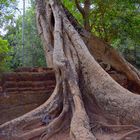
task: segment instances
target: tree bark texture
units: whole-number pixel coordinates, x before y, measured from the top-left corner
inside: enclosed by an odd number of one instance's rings
[[[56,86],[51,96],[44,104],[32,111],[18,118],[8,122],[0,126],[0,138],[7,140],[22,140],[54,140],[58,139],[73,140],[112,140],[110,139],[121,140],[129,138],[136,140],[140,137],[140,98],[139,94],[136,94],[123,87],[111,78],[105,67],[105,70],[99,65],[97,61],[102,61],[106,63],[116,71],[122,73],[127,76],[129,80],[139,88],[139,71],[127,62],[117,53],[112,49],[107,47],[108,45],[79,27],[77,22],[75,20],[61,4],[58,0],[37,0],[37,5],[36,9],[38,30],[44,43],[44,50],[46,50],[46,54],[49,66],[55,70],[56,82]],[[62,133],[67,134],[62,139]],[[140,91],[135,88],[135,92],[137,93]]]

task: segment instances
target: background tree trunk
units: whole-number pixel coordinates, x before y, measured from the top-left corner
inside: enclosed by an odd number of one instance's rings
[[[54,0],[37,0],[37,23],[39,32],[44,43],[44,47],[49,58],[49,64],[52,65],[55,71],[56,79],[56,87],[50,98],[42,105],[36,109],[14,120],[8,122],[0,126],[0,136],[4,139],[23,139],[27,140],[32,139],[39,139],[45,140],[52,139],[56,140],[55,134],[57,133],[61,140],[62,131],[65,131],[65,134],[69,134],[64,139],[84,140],[109,139],[115,138],[121,140],[128,136],[133,140],[137,139],[140,131],[140,96],[131,92],[124,88],[111,78],[109,74],[100,66],[96,60],[101,60],[110,65],[117,71],[124,73],[131,81],[135,82],[139,85],[139,72],[128,63],[112,49],[108,49],[107,45],[92,35],[81,29],[77,31],[77,24],[74,19],[72,21],[69,16],[58,1]],[[129,72],[127,72],[122,69],[122,65]],[[89,50],[93,53],[92,56]],[[93,49],[90,48],[94,45]]]

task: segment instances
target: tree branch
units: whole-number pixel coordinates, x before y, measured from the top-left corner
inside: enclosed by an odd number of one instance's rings
[[[84,16],[85,12],[84,14],[84,9],[80,6],[79,1],[80,0],[75,0],[76,7],[77,7],[80,13]]]
[[[89,0],[85,0],[84,5],[84,12],[88,14],[90,10],[91,1]]]
[[[84,3],[84,17],[83,15],[84,21],[84,26],[86,30],[91,31],[91,28],[89,20],[90,10],[91,1],[89,0],[85,0]]]

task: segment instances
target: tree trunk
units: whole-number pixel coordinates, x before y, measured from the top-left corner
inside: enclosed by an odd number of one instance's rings
[[[74,18],[72,20],[70,15],[57,0],[37,0],[37,23],[39,32],[43,41],[44,47],[49,61],[49,65],[54,67],[56,78],[56,87],[50,98],[42,105],[36,109],[14,120],[8,122],[0,126],[0,139],[14,140],[18,139],[31,140],[39,139],[44,140],[57,140],[63,139],[68,140],[72,139],[77,140],[94,140],[98,139],[103,140],[116,139],[121,140],[129,137],[131,139],[135,140],[139,138],[140,128],[140,96],[124,88],[111,78],[109,74],[99,65],[97,61],[101,61],[110,65],[116,70],[126,75],[131,82],[136,84],[139,88],[139,72],[112,49],[108,47],[105,43],[90,34],[79,27]],[[140,91],[136,90],[137,94]],[[78,26],[78,32],[76,31]]]
[[[77,21],[69,11],[64,7],[64,10],[68,18],[74,26],[78,33],[79,33],[83,40],[90,52],[98,63],[102,65],[102,64],[106,64],[108,66],[107,69],[104,66],[103,68],[108,72],[111,70],[121,73],[125,75],[129,81],[128,82],[129,85],[128,89],[138,94],[140,94],[140,72],[133,66],[128,62],[113,48],[108,44],[102,40],[95,36],[89,32],[85,30],[79,25]]]

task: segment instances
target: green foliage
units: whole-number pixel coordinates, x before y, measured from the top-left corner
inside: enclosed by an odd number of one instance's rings
[[[9,63],[11,59],[10,52],[12,51],[11,46],[10,48],[7,40],[3,40],[0,36],[0,72],[4,71],[9,69],[8,64]]]
[[[41,42],[40,38],[37,31],[35,15],[35,6],[33,1],[32,4],[26,11],[25,18],[25,28],[24,32],[25,36],[24,49],[23,51],[22,43],[22,16],[19,16],[17,20],[16,21],[16,26],[7,26],[6,28],[8,31],[6,35],[5,36],[5,40],[6,38],[9,42],[12,47],[13,45],[13,52],[12,54],[13,58],[11,61],[11,65],[10,65],[12,69],[16,69],[17,67],[24,66],[30,67],[33,66],[46,66],[46,65],[43,48]],[[24,64],[23,61],[23,53],[24,51]]]
[[[140,2],[137,0],[91,0],[90,13],[88,18],[90,22],[91,30],[96,36],[98,36],[106,41],[110,43],[114,46],[114,42],[116,45],[116,41],[118,43],[117,46],[124,44],[126,44],[126,39],[128,39],[128,38],[132,41],[139,44],[140,43],[139,39],[140,33],[139,27],[140,23]],[[74,0],[69,1],[65,0],[62,0],[63,3],[70,11],[83,26],[83,20],[81,15],[80,17],[80,12],[78,11],[76,6]],[[79,4],[82,5],[83,5],[83,0],[79,0]]]
[[[82,16],[79,12],[75,4],[74,0],[61,0],[64,5],[73,15],[79,22],[83,27],[83,20]]]
[[[132,50],[135,51],[136,47],[140,47],[140,38],[139,40],[140,34],[140,1],[138,0],[91,0],[90,13],[88,16],[88,18],[91,28],[91,32],[94,34],[107,42],[112,45],[112,46],[125,54],[127,52],[131,52],[128,50]],[[83,25],[83,21],[81,14],[78,10],[75,4],[74,0],[69,1],[65,0],[62,0],[63,3],[74,16],[75,14],[76,19]],[[85,1],[83,0],[79,0],[79,4],[83,7],[84,6],[83,2]],[[136,57],[136,53],[134,53],[134,57]]]
[[[10,24],[14,24],[14,19],[16,10],[18,10],[17,7],[17,0],[0,0],[0,28],[4,28],[5,26]]]
[[[90,13],[87,18],[88,18],[91,28],[91,32],[97,36],[101,38],[113,46],[113,47],[118,49],[125,54],[131,52],[131,51],[136,52],[136,50],[139,50],[140,42],[139,38],[140,36],[140,32],[139,28],[140,22],[140,2],[137,0],[91,0]],[[45,66],[45,62],[44,53],[40,39],[37,32],[36,22],[35,15],[35,0],[31,0],[31,7],[26,10],[25,19],[25,33],[24,56],[24,65],[22,62],[22,56],[23,52],[22,45],[22,16],[18,17],[14,24],[9,24],[12,19],[14,15],[13,9],[11,7],[15,4],[17,0],[0,0],[0,13],[3,11],[4,14],[0,14],[1,21],[0,20],[0,25],[6,24],[6,29],[8,31],[4,38],[10,43],[10,46],[13,46],[13,50],[12,54],[13,58],[10,64],[11,68],[16,68],[19,66]],[[76,7],[74,0],[61,0],[66,7],[74,16],[79,22],[84,27],[84,21],[83,17]],[[84,4],[84,0],[79,0],[79,3],[83,8]],[[138,53],[133,53],[134,59],[136,58]]]

